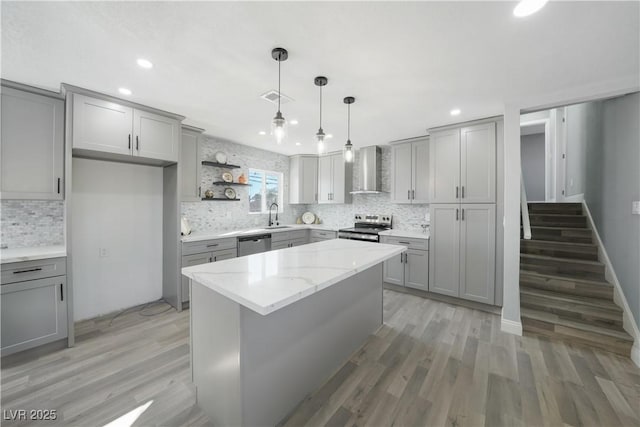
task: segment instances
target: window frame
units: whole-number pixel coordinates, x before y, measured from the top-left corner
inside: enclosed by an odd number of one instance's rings
[[[266,179],[267,175],[278,175],[278,202],[277,200],[278,208],[277,213],[281,214],[284,213],[284,173],[270,170],[255,168],[249,168],[248,173],[248,181],[250,182],[252,172],[254,172],[262,174],[262,182],[261,193],[262,197],[261,204],[261,212],[251,212],[251,184],[249,184],[248,200],[249,202],[249,215],[264,215],[269,213],[269,208],[266,204]]]

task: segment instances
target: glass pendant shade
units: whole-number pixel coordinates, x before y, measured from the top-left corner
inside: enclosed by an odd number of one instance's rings
[[[354,158],[353,147],[350,140],[348,140],[346,145],[345,143],[344,151],[343,153],[345,162],[350,163],[352,163]]]
[[[323,153],[325,148],[325,145],[324,140],[326,135],[325,134],[322,128],[320,128],[316,134],[316,138],[318,149],[318,153]]]
[[[271,134],[275,139],[277,144],[281,144],[284,140],[286,136],[287,130],[287,123],[279,110],[276,115],[273,119],[271,125]]]
[[[348,138],[343,150],[343,158],[346,163],[352,163],[354,159],[354,155],[353,146],[350,139],[350,110],[351,104],[355,103],[355,98],[350,96],[351,97],[345,97],[343,101],[347,105],[348,113],[347,130],[347,134]]]

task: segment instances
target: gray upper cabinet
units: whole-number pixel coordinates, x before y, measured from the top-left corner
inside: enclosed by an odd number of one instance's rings
[[[74,154],[92,157],[135,162],[163,164],[178,162],[181,131],[180,120],[170,114],[166,116],[130,106],[125,101],[121,104],[110,100],[93,97],[78,93],[73,93],[73,132],[72,143]]]
[[[339,204],[352,202],[352,197],[351,193],[353,185],[353,163],[345,163],[342,153],[335,153],[324,155],[319,157],[318,164],[318,203]]]
[[[392,169],[391,198],[392,202],[402,204],[419,204],[429,203],[429,138],[420,139],[396,144],[392,145]]]
[[[133,154],[133,109],[119,104],[74,93],[73,100],[73,148],[87,150],[127,155]]]
[[[204,130],[188,126],[183,126],[182,131],[180,157],[181,177],[181,200],[186,202],[201,201],[201,173],[200,146],[199,142],[203,131]]]
[[[496,122],[490,122],[467,127],[432,132],[431,136],[429,161],[430,165],[430,203],[494,203],[496,199]]]
[[[313,155],[297,155],[290,157],[290,180],[289,191],[290,189],[289,200],[289,204],[313,204],[317,202],[318,190],[318,157]]]
[[[179,144],[181,129],[180,122],[174,119],[145,111],[134,109],[133,119],[133,132],[135,136],[135,150],[133,154],[141,157],[155,159],[164,160],[170,162],[177,162],[179,153]]]
[[[1,139],[0,150],[1,168],[0,195],[1,199],[27,199],[60,200],[64,199],[64,174],[64,103],[62,99],[15,89],[3,86],[1,90]]]

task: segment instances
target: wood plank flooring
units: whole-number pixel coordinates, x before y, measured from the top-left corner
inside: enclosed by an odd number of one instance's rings
[[[591,348],[551,341],[543,337],[531,336],[518,337],[500,332],[500,316],[385,289],[384,294],[385,324],[320,388],[305,398],[282,424],[286,426],[312,425],[317,426],[542,426],[636,426],[640,425],[640,371],[628,358]],[[42,356],[35,353],[2,359],[1,376],[1,409],[57,409],[59,418],[54,422],[2,421],[5,426],[40,425],[102,426],[152,401],[151,405],[130,425],[208,426],[208,419],[197,407],[189,370],[188,310],[179,313],[172,310],[153,317],[143,317],[133,310],[115,319],[103,318],[77,325],[77,346]]]

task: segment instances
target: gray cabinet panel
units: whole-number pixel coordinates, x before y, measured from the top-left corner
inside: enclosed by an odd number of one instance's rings
[[[404,253],[402,253],[388,260],[383,263],[383,282],[392,284],[400,286],[404,286],[405,275]]]
[[[181,185],[181,201],[201,201],[200,179],[201,175],[201,166],[199,144],[200,133],[185,129],[182,130],[180,161],[182,182]]]
[[[62,100],[5,87],[2,87],[1,102],[1,121],[0,170],[1,174],[0,195],[3,199],[48,199],[59,200],[63,199],[64,131],[64,104]]]
[[[429,265],[429,251],[421,250],[408,249],[405,256],[405,286],[428,291]]]
[[[73,148],[126,155],[132,154],[133,142],[132,128],[133,124],[133,109],[119,104],[78,94],[73,94]]]
[[[177,162],[179,155],[179,141],[181,129],[179,121],[171,118],[136,109],[134,112],[133,130],[135,137],[135,141],[133,154],[142,157]]]
[[[213,262],[216,262],[238,257],[237,256],[237,250],[238,249],[234,248],[233,249],[229,249],[216,251],[212,252],[212,256]]]
[[[432,204],[430,207],[431,223],[430,227],[429,286],[430,291],[452,296],[459,297],[460,243],[459,235],[460,231],[459,221],[460,204],[442,204],[436,205]]]
[[[68,337],[67,335],[66,278],[63,276],[14,283],[1,286],[1,310],[2,315],[1,336],[2,355],[9,354]]]
[[[412,145],[412,203],[429,203],[429,141],[425,139],[426,140],[414,141]]]
[[[493,122],[467,127],[461,129],[461,159],[461,178],[460,199],[462,203],[494,203],[496,199],[496,124]]]
[[[10,283],[32,280],[55,276],[61,276],[66,274],[66,258],[63,257],[59,258],[54,258],[1,264],[1,283],[4,285]]]
[[[233,237],[234,238],[227,238],[188,242],[184,242],[182,245],[182,255],[189,255],[226,249],[237,249],[237,238]]]
[[[182,257],[182,268],[203,264],[207,263],[212,262],[212,252],[200,253],[202,254],[187,255]],[[189,289],[189,279],[181,275],[182,297],[182,302],[186,302],[190,300]]]
[[[292,156],[290,159],[290,187],[289,204],[313,204],[317,202],[318,184],[318,156]]]
[[[454,203],[459,201],[460,181],[460,133],[458,129],[435,132],[431,134],[429,144],[430,148],[429,161],[429,171],[430,203]]]
[[[318,160],[318,203],[331,203],[331,194],[333,191],[333,176],[332,178],[333,170],[333,163],[330,156],[321,156]]]
[[[461,208],[460,259],[460,296],[467,299],[493,305],[495,292],[495,204],[462,204]]]
[[[345,203],[346,199],[351,197],[351,195],[346,193],[345,188],[346,172],[345,167],[346,167],[342,153],[331,155],[333,176],[332,175],[333,184],[332,182],[333,193],[331,199],[332,203]]]
[[[271,250],[275,250],[287,248],[289,247],[290,241],[288,240],[281,240],[283,241],[273,242],[272,240],[271,249]]]
[[[411,204],[412,172],[411,168],[412,162],[412,143],[403,143],[392,146],[392,172],[391,195],[391,201],[395,203],[404,204]]]

